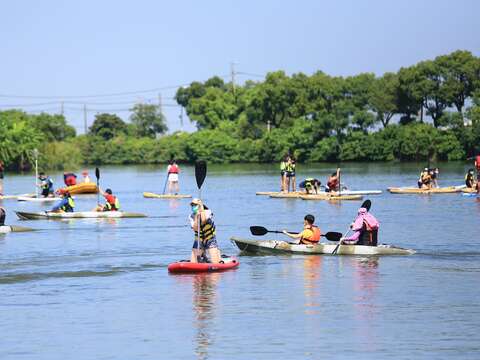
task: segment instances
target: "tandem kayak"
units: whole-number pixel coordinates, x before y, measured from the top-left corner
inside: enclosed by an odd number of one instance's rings
[[[87,218],[136,218],[147,217],[146,214],[117,211],[97,212],[93,211],[73,212],[29,212],[15,211],[18,217],[23,220],[55,219]]]
[[[0,234],[3,234],[13,232],[23,232],[34,231],[35,229],[27,227],[20,226],[16,226],[12,225],[11,226],[5,225],[4,226],[0,226]]]
[[[86,183],[81,183],[74,185],[62,188],[57,190],[57,193],[62,194],[66,192],[67,191],[71,194],[94,194],[98,192],[98,189],[96,184],[92,182],[88,182]]]
[[[465,185],[460,186],[453,186],[440,188],[424,189],[417,188],[413,187],[391,187],[387,189],[390,193],[399,194],[433,194],[452,193],[461,192]]]
[[[338,244],[322,244],[322,243],[315,245],[293,244],[285,241],[269,240],[254,240],[244,239],[236,237],[232,237],[231,240],[242,252],[270,254],[281,253],[314,254],[332,254],[337,245]],[[411,255],[415,253],[414,250],[397,247],[390,245],[381,244],[377,246],[351,245],[340,245],[337,251],[337,255]]]
[[[22,196],[18,196],[17,199],[17,201],[36,202],[44,203],[45,202],[57,202],[62,200],[62,198],[58,197],[32,197]]]
[[[143,195],[145,198],[149,198],[168,199],[175,199],[186,198],[190,198],[192,197],[191,195],[183,194],[159,194],[148,192],[144,192]]]
[[[189,261],[182,261],[174,263],[169,264],[168,269],[169,273],[188,273],[211,272],[216,272],[228,270],[233,269],[238,267],[240,263],[235,257],[228,257],[222,256],[222,263],[215,264],[213,263],[193,263]]]

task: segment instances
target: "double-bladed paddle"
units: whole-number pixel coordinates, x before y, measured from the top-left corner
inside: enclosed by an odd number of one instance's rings
[[[371,206],[371,201],[368,199],[362,203],[361,208],[365,208],[368,212],[370,210]],[[336,255],[341,244],[341,242],[340,241],[332,252],[332,255]],[[348,233],[350,229],[348,229],[346,234],[348,234]]]
[[[256,236],[260,236],[264,235],[268,233],[284,233],[281,231],[273,230],[269,230],[264,227],[260,226],[251,226],[250,229],[251,233]],[[339,241],[342,236],[342,233],[336,232],[327,232],[326,234],[322,234],[321,236],[326,237],[328,240],[333,241]],[[288,233],[295,234],[299,234],[295,232],[290,232]]]

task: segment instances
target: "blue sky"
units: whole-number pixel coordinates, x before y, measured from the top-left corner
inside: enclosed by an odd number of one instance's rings
[[[148,0],[126,1],[99,0],[67,1],[51,0],[37,1],[5,1],[0,4],[1,21],[0,26],[0,110],[15,104],[30,112],[44,111],[59,113],[62,99],[67,120],[83,133],[83,103],[87,104],[89,126],[97,110],[115,112],[127,121],[129,114],[126,110],[136,101],[157,102],[160,87],[166,116],[171,130],[181,129],[179,117],[180,109],[174,106],[175,87],[196,80],[205,80],[214,75],[229,75],[232,60],[238,72],[264,75],[268,71],[284,70],[288,73],[301,72],[310,74],[318,70],[334,75],[351,75],[366,71],[380,74],[460,49],[468,50],[480,57],[480,27],[476,18],[480,12],[480,0],[406,0],[402,1],[358,0],[325,1],[321,0],[208,1],[180,0],[171,2]],[[81,97],[126,92],[139,92],[130,95]],[[182,129],[192,130],[193,126],[186,120]],[[250,76],[240,75],[238,81],[245,81]]]

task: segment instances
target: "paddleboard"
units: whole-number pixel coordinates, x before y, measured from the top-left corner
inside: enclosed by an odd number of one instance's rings
[[[144,192],[143,195],[146,198],[168,199],[174,199],[189,198],[193,197],[191,195],[183,194],[159,194],[148,192]]]
[[[18,195],[2,195],[0,196],[0,200],[7,199],[16,199],[20,197],[31,197],[29,198],[35,197],[35,194],[20,194]]]
[[[212,272],[216,272],[228,270],[237,268],[240,264],[237,258],[233,257],[226,257],[222,256],[223,263],[216,264],[210,263],[193,263],[189,261],[182,261],[169,264],[168,269],[169,273],[189,273]]]
[[[18,217],[23,220],[55,219],[61,219],[84,218],[134,218],[147,217],[146,214],[117,211],[97,212],[93,211],[73,212],[29,212],[15,211]]]
[[[62,200],[62,198],[56,197],[32,197],[18,196],[17,199],[17,201],[36,202],[44,203],[47,202],[57,202]]]
[[[413,187],[391,187],[387,189],[390,193],[399,194],[432,194],[453,193],[460,192],[466,185],[462,185],[460,186],[453,186],[440,188],[424,189],[417,188]]]

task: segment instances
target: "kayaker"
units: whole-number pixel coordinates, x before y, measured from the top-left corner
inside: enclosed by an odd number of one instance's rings
[[[307,178],[299,184],[299,189],[304,189],[307,194],[314,194],[312,193],[318,194],[321,184],[320,180],[319,180],[315,178]]]
[[[89,174],[87,170],[85,170],[82,172],[83,178],[83,182],[86,183],[90,183],[91,181],[90,176],[89,178]]]
[[[53,182],[49,176],[45,175],[46,174],[42,171],[39,175],[38,180],[39,178],[40,182],[38,185],[41,189],[42,190],[41,195],[44,197],[53,197],[54,195],[54,191]]]
[[[4,208],[2,207],[0,207],[0,226],[4,226],[5,224],[6,212]]]
[[[280,164],[281,182],[281,192],[285,192],[286,186],[286,175],[285,177],[286,172],[286,168],[288,160],[288,155],[285,155],[282,160]]]
[[[379,222],[373,215],[369,213],[367,209],[362,207],[358,211],[358,215],[350,227],[354,232],[352,236],[343,238],[340,239],[341,244],[356,245],[377,246],[378,240],[378,236]]]
[[[77,177],[74,173],[69,172],[65,172],[64,175],[64,181],[66,186],[71,186],[76,185],[76,181]]]
[[[3,196],[3,188],[4,170],[4,164],[2,160],[0,160],[0,196]]]
[[[73,212],[74,210],[75,205],[74,201],[69,192],[70,191],[65,191],[62,195],[62,199],[57,205],[53,207],[51,211],[54,212]]]
[[[417,185],[418,183],[418,188],[423,189],[431,189],[432,185],[432,180],[429,169],[428,167],[425,167],[423,171],[420,174],[419,181],[418,179]]]
[[[469,169],[465,176],[465,183],[466,187],[470,189],[474,189],[475,187],[474,173],[474,169],[472,168],[470,169]]]
[[[321,233],[320,228],[314,225],[315,218],[312,214],[307,214],[304,218],[304,227],[303,231],[297,234],[288,233],[286,230],[283,230],[283,233],[293,239],[295,239],[297,244],[305,244],[307,245],[316,244],[320,241]]]
[[[337,168],[336,172],[332,173],[330,177],[328,178],[326,188],[325,186],[325,191],[328,192],[335,192],[339,190],[340,185],[339,181],[340,177],[340,168]]]
[[[175,160],[171,160],[167,168],[168,184],[168,192],[171,193],[175,193],[175,195],[179,193],[179,178],[178,173],[179,175],[180,170]]]
[[[190,262],[197,263],[204,256],[205,250],[208,251],[211,263],[220,263],[221,257],[216,238],[216,229],[214,224],[212,211],[199,199],[194,198],[190,203],[192,212],[189,218],[191,227],[195,235],[195,240],[193,244]],[[198,243],[199,239],[198,229],[200,224],[200,243]]]
[[[96,207],[95,211],[101,212],[104,211],[119,211],[120,209],[120,205],[119,201],[117,197],[113,195],[113,193],[111,189],[107,188],[104,193],[100,188],[99,190],[100,194],[105,197],[106,202],[105,205],[100,205],[100,204]]]
[[[289,156],[286,166],[285,171],[286,183],[285,187],[287,192],[290,192],[290,188],[292,189],[292,193],[296,191],[296,182],[295,178],[296,174],[296,161],[294,157],[293,156]]]

